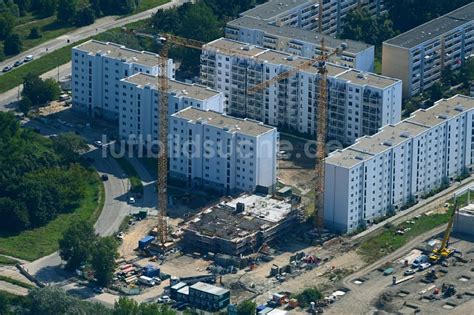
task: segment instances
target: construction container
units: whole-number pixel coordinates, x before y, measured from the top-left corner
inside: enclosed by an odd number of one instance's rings
[[[278,275],[280,270],[278,266],[277,265],[273,265],[271,268],[270,272],[270,276],[274,277],[274,276]]]
[[[159,277],[160,275],[160,270],[159,268],[152,265],[148,265],[144,267],[142,271],[143,275],[149,277]]]
[[[149,236],[145,236],[143,239],[139,240],[139,242],[138,246],[141,250],[145,250],[152,242],[155,238],[154,236],[148,235]]]

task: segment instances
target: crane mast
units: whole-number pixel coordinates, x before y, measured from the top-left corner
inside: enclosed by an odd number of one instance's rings
[[[328,104],[327,85],[327,73],[328,73],[326,64],[328,59],[328,56],[325,50],[324,37],[321,41],[321,47],[322,55],[318,58],[319,90],[319,94],[317,110],[316,152],[315,171],[314,203],[315,211],[315,226],[320,234],[324,226],[324,193],[325,187],[324,183],[325,175],[325,165],[324,161],[326,156],[327,121]]]
[[[162,41],[163,45],[161,53],[160,64],[160,72],[158,76],[158,87],[159,91],[158,108],[158,132],[159,146],[157,174],[157,199],[158,221],[158,233],[160,242],[163,248],[166,242],[168,230],[166,217],[167,213],[167,202],[168,198],[167,193],[168,161],[167,162],[168,154],[168,100],[169,83],[167,74],[168,72],[168,45],[166,41]]]

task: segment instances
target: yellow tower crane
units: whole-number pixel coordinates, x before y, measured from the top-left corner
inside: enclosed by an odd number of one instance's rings
[[[319,93],[316,115],[317,126],[316,133],[316,145],[315,178],[314,187],[315,195],[314,199],[315,211],[315,226],[320,233],[324,226],[324,178],[325,174],[324,161],[326,154],[327,122],[328,103],[327,88],[327,63],[330,57],[341,53],[345,47],[337,48],[329,54],[325,46],[324,37],[321,40],[321,54],[315,58],[309,60],[287,71],[281,73],[269,80],[260,83],[248,89],[247,92],[251,93],[255,93],[269,87],[273,84],[293,76],[299,71],[310,66],[316,66],[319,76],[319,86],[318,84]]]
[[[168,53],[170,44],[177,45],[184,47],[201,50],[205,43],[197,40],[189,39],[169,34],[152,35],[134,30],[128,30],[124,27],[123,30],[136,36],[149,38],[159,42],[162,46],[159,63],[160,71],[158,78],[159,102],[158,101],[159,122],[158,120],[160,150],[158,158],[157,181],[157,197],[158,223],[157,227],[159,240],[163,249],[167,249],[165,245],[168,240],[168,227],[166,218],[167,212],[167,202],[168,198],[167,191],[168,165],[168,136],[168,94],[169,90],[168,67]],[[234,52],[226,49],[220,49],[221,53],[234,54]]]

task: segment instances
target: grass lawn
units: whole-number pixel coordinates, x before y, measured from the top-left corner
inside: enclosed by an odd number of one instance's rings
[[[0,265],[16,265],[14,264],[18,263],[18,261],[4,256],[0,256]]]
[[[119,164],[123,171],[126,173],[129,178],[131,186],[131,191],[135,193],[139,193],[143,194],[143,185],[141,180],[138,174],[135,169],[132,165],[126,158],[122,157],[120,158],[116,158],[116,160]]]
[[[29,289],[31,289],[35,288],[35,286],[28,283],[23,282],[13,278],[6,276],[0,275],[0,281],[4,281],[15,285]]]
[[[0,93],[3,93],[23,83],[23,80],[26,74],[31,73],[37,75],[41,75],[53,69],[70,61],[71,59],[71,48],[85,41],[84,40],[79,42],[69,45],[48,54],[38,59],[32,61],[12,71],[0,76]]]
[[[103,207],[105,197],[105,193],[103,185],[97,173],[91,171],[91,181],[87,188],[85,197],[82,202],[82,204],[74,213],[62,214],[44,226],[36,229],[25,231],[17,235],[0,238],[0,253],[3,254],[31,261],[52,253],[58,250],[58,241],[62,236],[63,233],[72,222],[79,220],[88,220],[95,223]]]
[[[30,22],[26,24],[18,25],[15,27],[14,31],[20,35],[23,41],[23,50],[27,50],[31,48],[39,45],[45,42],[63,35],[77,28],[77,27],[69,25],[64,24],[56,20],[56,16],[52,16],[50,17]],[[30,39],[29,36],[30,32],[33,27],[38,27],[40,31],[42,36],[36,39]]]
[[[424,215],[417,220],[415,220],[415,224],[401,224],[405,227],[409,227],[412,229],[403,235],[399,235],[394,232],[398,229],[394,227],[387,229],[383,232],[362,243],[357,251],[367,263],[371,263],[398,249],[417,236],[433,229],[436,227],[448,222],[449,218],[449,212],[441,214],[433,214],[428,216]]]
[[[153,8],[160,5],[170,2],[170,0],[140,0],[139,3],[139,4],[135,10],[132,14],[134,14],[142,12]]]

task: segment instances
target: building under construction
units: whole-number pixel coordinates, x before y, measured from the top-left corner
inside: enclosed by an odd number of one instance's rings
[[[236,256],[242,254],[247,254],[257,251],[264,243],[268,243],[284,233],[298,222],[298,216],[301,210],[301,205],[293,198],[284,199],[270,196],[244,194],[237,198],[222,202],[204,210],[191,219],[184,227],[184,245],[192,251],[220,253]]]

